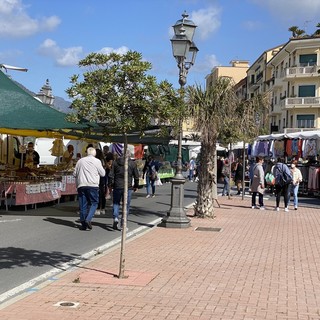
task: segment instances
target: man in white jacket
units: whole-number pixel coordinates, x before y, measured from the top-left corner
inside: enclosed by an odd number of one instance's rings
[[[87,156],[78,160],[73,174],[76,178],[76,184],[78,192],[79,205],[80,209],[80,219],[81,225],[80,230],[92,229],[91,221],[98,206],[99,202],[99,185],[100,177],[105,177],[105,170],[102,165],[101,161],[96,157],[96,149],[91,147],[87,148]]]

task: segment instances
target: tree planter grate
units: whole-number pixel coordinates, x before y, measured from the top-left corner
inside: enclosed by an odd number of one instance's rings
[[[222,228],[206,227],[198,227],[194,229],[196,230],[194,231],[204,231],[215,232],[219,232],[223,229]]]

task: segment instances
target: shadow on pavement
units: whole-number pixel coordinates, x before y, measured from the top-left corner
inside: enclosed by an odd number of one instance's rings
[[[36,250],[29,250],[21,248],[11,247],[5,248],[0,248],[0,269],[11,269],[17,267],[38,266],[45,266],[49,265],[53,267],[63,269],[61,266],[64,263],[70,262],[75,259],[82,257],[77,254],[73,254],[67,255],[57,251],[47,252],[40,251]]]

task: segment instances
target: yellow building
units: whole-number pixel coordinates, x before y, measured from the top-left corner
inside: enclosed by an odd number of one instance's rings
[[[272,94],[270,116],[270,124],[273,132],[287,132],[300,131],[304,129],[309,130],[315,128],[320,129],[320,37],[306,37],[304,38],[291,38],[267,64],[267,67],[270,71],[270,77],[266,82],[271,84],[270,89]]]
[[[213,85],[214,85],[215,81],[220,77],[227,77],[232,78],[235,84],[237,83],[247,75],[247,71],[249,67],[249,62],[246,60],[233,60],[230,62],[230,66],[219,66],[215,67],[212,69],[210,74],[206,76],[206,86],[207,88]]]

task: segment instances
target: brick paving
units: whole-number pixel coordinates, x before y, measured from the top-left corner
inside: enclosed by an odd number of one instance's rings
[[[303,320],[320,319],[320,209],[305,207],[297,211],[277,212],[267,206],[265,211],[251,209],[249,199],[235,199],[219,198],[220,207],[215,209],[216,219],[204,219],[192,218],[192,227],[185,229],[167,229],[158,227],[126,242],[126,279],[119,279],[113,276],[118,273],[120,252],[119,246],[97,256],[92,260],[60,275],[56,280],[49,281],[41,286],[36,291],[27,294],[11,303],[0,306],[0,320],[57,320],[156,319],[215,319],[257,320],[261,319],[276,320],[281,319],[292,320],[296,319]],[[221,228],[220,232],[207,230],[199,232],[196,227]],[[74,306],[59,306],[58,302],[74,302]]]

